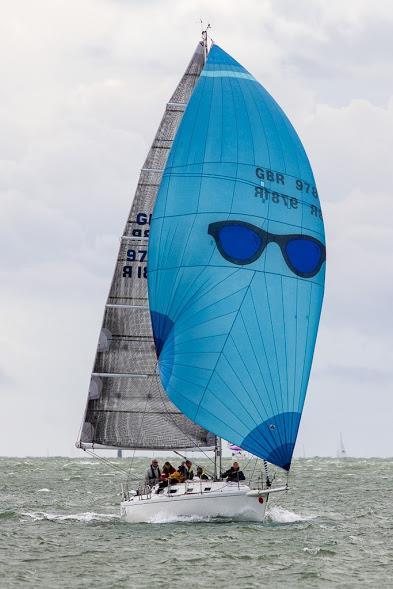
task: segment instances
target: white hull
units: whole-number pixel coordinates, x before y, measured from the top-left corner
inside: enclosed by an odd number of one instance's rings
[[[206,481],[201,483],[175,485],[159,494],[144,495],[135,496],[121,503],[121,518],[125,521],[131,523],[149,523],[171,521],[181,518],[210,519],[219,518],[229,518],[235,521],[249,521],[262,522],[264,519],[266,507],[270,493],[285,490],[285,487],[265,490],[252,490],[245,484]]]

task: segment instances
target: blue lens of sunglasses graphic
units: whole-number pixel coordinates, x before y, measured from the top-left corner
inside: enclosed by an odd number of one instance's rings
[[[296,271],[303,274],[313,273],[318,268],[323,253],[319,244],[309,239],[296,238],[288,241],[285,247],[286,253],[291,264]]]
[[[250,228],[243,225],[225,225],[219,229],[218,235],[220,246],[225,255],[229,258],[240,261],[245,261],[255,256],[262,246],[262,239],[257,233]]]

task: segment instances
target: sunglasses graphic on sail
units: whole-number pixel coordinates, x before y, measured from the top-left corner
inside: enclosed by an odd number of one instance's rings
[[[259,258],[269,243],[274,242],[280,247],[284,260],[292,272],[298,276],[308,278],[315,276],[319,271],[326,258],[326,250],[324,244],[312,236],[299,234],[278,235],[265,231],[257,226],[243,221],[231,220],[212,223],[208,226],[208,233],[214,238],[220,254],[229,262],[240,265],[247,265]]]

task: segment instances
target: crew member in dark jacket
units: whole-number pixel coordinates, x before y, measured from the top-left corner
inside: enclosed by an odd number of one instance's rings
[[[192,480],[194,475],[192,468],[192,463],[190,460],[186,460],[181,463],[181,464],[178,468],[178,472],[179,472],[184,476],[186,480]]]
[[[229,469],[225,472],[221,474],[222,478],[226,478],[227,482],[237,482],[245,480],[245,478],[244,474],[240,469],[238,462],[234,462],[230,469]]]

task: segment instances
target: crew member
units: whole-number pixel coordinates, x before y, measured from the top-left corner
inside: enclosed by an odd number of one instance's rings
[[[192,480],[194,475],[192,468],[192,462],[189,460],[187,460],[182,462],[180,466],[178,467],[178,471],[184,476],[185,480]]]
[[[226,478],[227,482],[237,482],[245,480],[245,478],[244,473],[240,470],[239,463],[235,461],[231,467],[226,472],[222,473],[221,477]]]
[[[206,474],[201,466],[197,466],[196,476],[199,477],[200,480],[209,480],[209,476]]]
[[[145,481],[149,486],[153,486],[160,481],[161,473],[157,459],[152,459],[151,463],[145,474]]]

